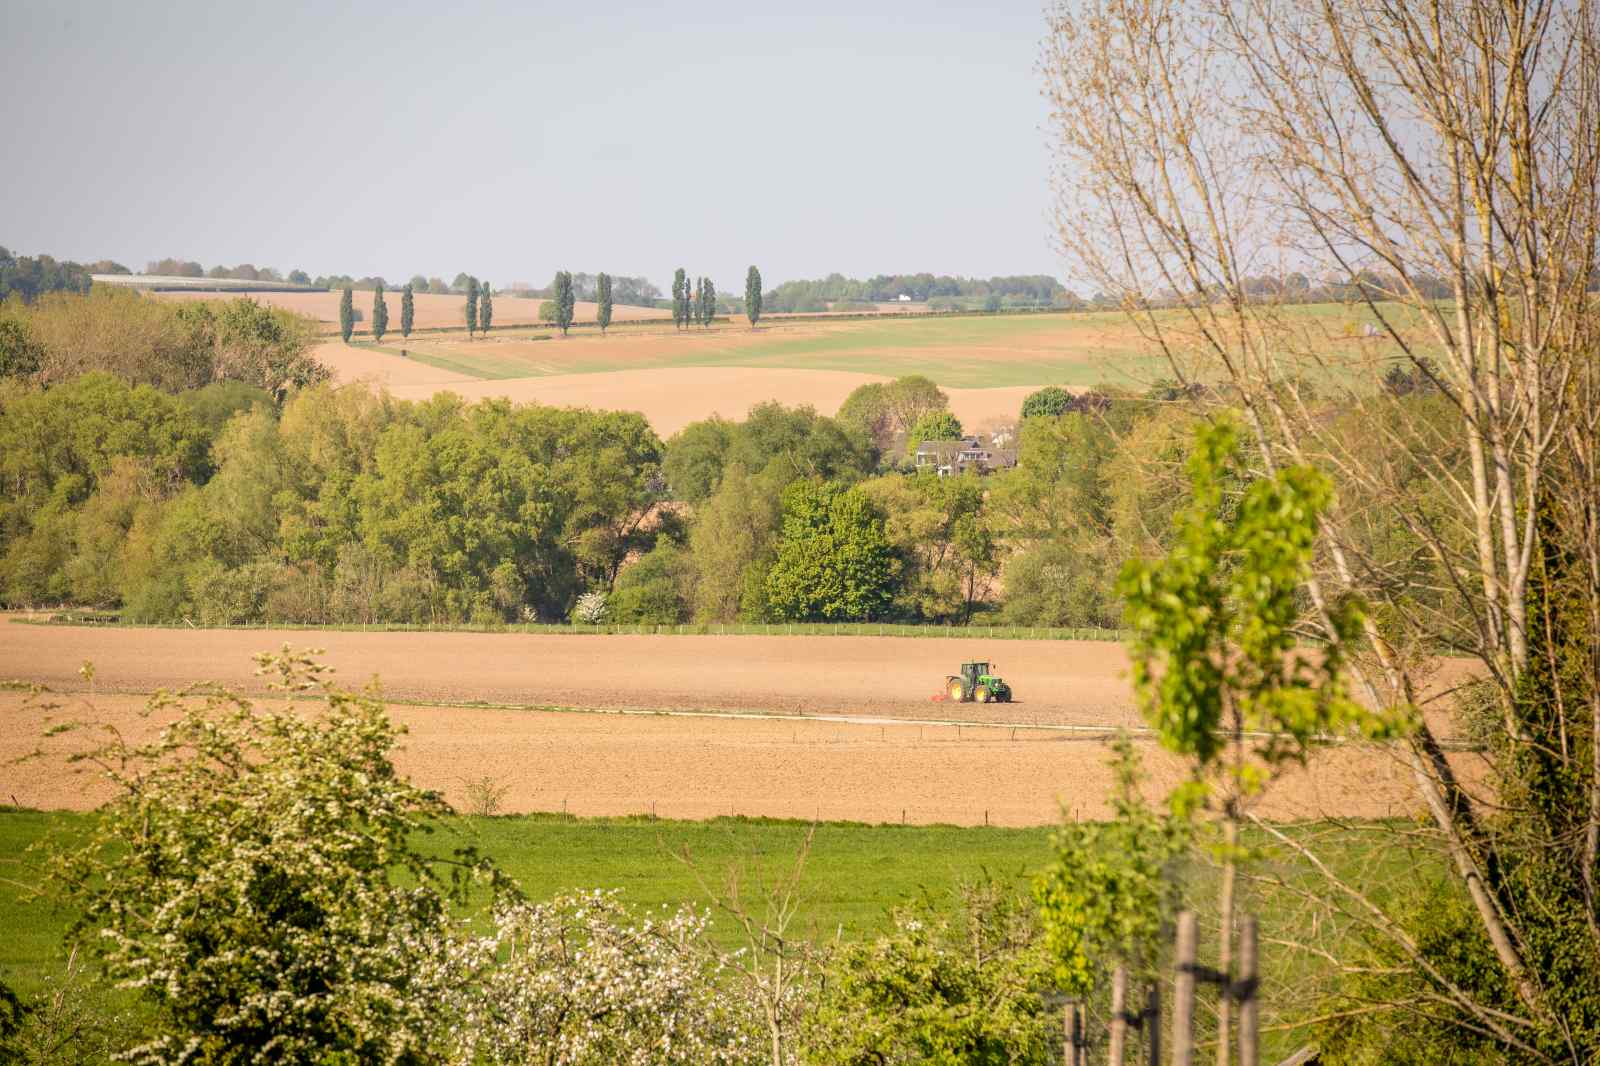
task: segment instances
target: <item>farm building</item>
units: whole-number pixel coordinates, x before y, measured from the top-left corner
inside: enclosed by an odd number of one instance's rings
[[[983,473],[1016,465],[1016,457],[1014,452],[996,447],[976,436],[968,436],[958,440],[938,440],[922,442],[915,454],[915,465],[918,470],[934,470],[940,477],[969,472]]]

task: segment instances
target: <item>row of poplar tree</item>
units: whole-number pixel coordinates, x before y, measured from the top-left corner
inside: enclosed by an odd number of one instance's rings
[[[717,293],[710,277],[702,277],[692,284],[683,267],[675,271],[672,289],[672,308],[675,327],[684,328],[695,323],[708,327],[715,317]],[[469,337],[480,331],[486,333],[491,329],[493,320],[493,293],[490,284],[469,276],[464,311]],[[560,270],[556,275],[552,288],[553,320],[565,336],[573,322],[576,299],[572,273]],[[762,278],[758,268],[752,264],[747,271],[744,311],[753,328],[759,320],[762,307]],[[604,333],[611,323],[613,312],[612,277],[602,271],[596,277],[597,324]],[[374,289],[371,331],[375,341],[381,341],[388,330],[389,317],[384,287],[380,280]],[[343,288],[340,307],[340,327],[343,340],[348,344],[353,333],[355,318],[352,287]],[[414,327],[414,300],[412,286],[408,283],[402,290],[400,333],[408,338]]]

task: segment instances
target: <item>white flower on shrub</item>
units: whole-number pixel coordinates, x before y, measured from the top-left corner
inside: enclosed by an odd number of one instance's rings
[[[598,625],[603,621],[607,605],[605,592],[591,591],[580,596],[577,600],[572,612],[572,616],[574,620],[583,624]]]
[[[495,933],[463,948],[467,955],[490,963],[465,998],[456,1063],[501,1066],[540,1063],[579,1066],[610,1064],[738,1064],[762,1062],[755,1026],[759,1024],[742,1001],[719,988],[720,964],[702,942],[708,921],[704,914],[685,908],[648,915],[631,913],[612,892],[595,891],[559,897],[547,903],[508,902],[495,907]]]

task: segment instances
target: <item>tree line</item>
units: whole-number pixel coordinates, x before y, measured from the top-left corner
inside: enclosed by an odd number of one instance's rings
[[[1009,276],[986,279],[927,274],[878,275],[866,280],[854,279],[835,273],[821,279],[787,281],[769,291],[765,298],[770,310],[781,312],[820,312],[838,304],[873,304],[896,301],[903,295],[919,303],[938,298],[952,298],[984,300],[992,296],[998,299],[1013,298],[1012,305],[1049,306],[1063,290],[1059,281],[1046,275]]]

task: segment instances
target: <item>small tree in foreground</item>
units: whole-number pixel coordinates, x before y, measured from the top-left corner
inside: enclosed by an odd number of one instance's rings
[[[348,286],[343,289],[339,310],[341,335],[344,343],[349,344],[353,332],[354,320],[353,295],[352,289]]]
[[[415,1062],[443,1056],[450,1023],[454,970],[449,905],[463,899],[474,874],[495,875],[468,849],[441,859],[418,848],[418,838],[451,811],[442,800],[405,782],[389,759],[399,734],[376,694],[342,691],[307,655],[285,651],[256,657],[277,698],[314,700],[314,709],[265,710],[215,685],[151,697],[146,713],[173,720],[150,742],[132,745],[119,734],[74,758],[113,784],[117,793],[85,831],[54,843],[49,868],[52,888],[77,917],[69,936],[96,953],[117,987],[137,992],[154,1010],[153,1033],[128,1058],[151,1064],[364,1061]]]
[[[762,310],[762,278],[757,266],[751,265],[747,272],[745,299],[745,312],[751,326],[755,328],[760,318]]]
[[[408,338],[413,329],[414,319],[414,298],[412,285],[408,284],[403,290],[401,312],[401,328],[402,336]]]

